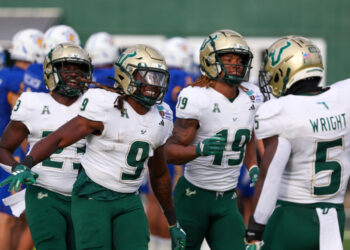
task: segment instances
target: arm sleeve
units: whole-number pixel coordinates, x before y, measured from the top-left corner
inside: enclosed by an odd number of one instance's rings
[[[276,151],[270,164],[268,170],[261,194],[260,195],[258,203],[254,213],[254,218],[257,223],[261,224],[266,225],[268,220],[272,213],[275,207],[279,192],[279,186],[283,172],[288,161],[291,150],[291,145],[289,141],[285,138],[279,137]]]

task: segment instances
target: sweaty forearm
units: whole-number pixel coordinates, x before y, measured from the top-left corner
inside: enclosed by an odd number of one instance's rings
[[[95,127],[89,124],[89,122],[87,119],[80,117],[76,117],[71,120],[62,126],[57,130],[35,144],[35,145],[29,154],[32,156],[36,163],[41,162],[52,154],[58,149],[61,149],[69,146],[83,138],[94,131]],[[96,126],[96,129],[103,131],[103,124],[101,127]],[[90,123],[100,125],[99,123],[90,121]]]
[[[0,162],[6,165],[11,166],[16,163],[16,161],[13,156],[13,153],[8,150],[8,149],[0,147]]]
[[[181,165],[186,163],[196,158],[197,157],[196,150],[196,146],[190,145],[195,137],[197,129],[199,125],[199,121],[192,119],[181,119],[179,118],[175,121],[174,126],[173,134],[167,141],[165,147],[167,162],[172,164]]]
[[[166,152],[167,162],[172,164],[181,165],[185,164],[190,161],[198,157],[196,154],[195,150],[195,146],[185,146],[177,144],[168,144],[167,142],[166,147]]]
[[[167,219],[169,225],[174,225],[176,222],[176,218],[173,201],[171,191],[171,183],[170,176],[165,174],[161,176],[156,178],[151,176],[150,177],[151,184],[153,192],[159,203]]]
[[[31,151],[29,155],[32,157],[35,163],[36,164],[42,161],[47,158],[52,154],[59,149],[58,144],[59,141],[51,139],[50,134],[49,136],[40,141],[35,144]]]

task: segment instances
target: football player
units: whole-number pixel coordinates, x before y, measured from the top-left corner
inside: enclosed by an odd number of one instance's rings
[[[89,54],[92,60],[92,63],[94,67],[93,78],[94,81],[109,87],[114,87],[115,81],[113,80],[114,74],[114,62],[118,56],[118,48],[114,42],[112,37],[109,33],[103,32],[99,32],[91,35],[86,42],[85,49]],[[91,83],[90,87],[95,87],[97,86]]]
[[[256,156],[254,142],[251,138],[254,122],[255,108],[249,97],[239,86],[248,77],[253,56],[244,38],[236,32],[231,30],[219,30],[209,35],[204,41],[200,49],[200,64],[203,75],[190,86],[185,88],[180,92],[176,108],[176,120],[174,126],[173,134],[168,140],[166,146],[167,161],[174,164],[186,164],[184,176],[178,180],[174,193],[174,199],[177,216],[187,235],[186,246],[190,249],[200,249],[204,237],[212,249],[245,249],[244,240],[239,237],[244,236],[245,226],[237,207],[237,198],[236,189],[239,173],[243,160],[248,168],[256,165]]]
[[[237,191],[238,197],[237,202],[241,213],[242,213],[245,224],[247,226],[249,221],[249,217],[252,215],[253,209],[253,200],[254,188],[257,177],[259,173],[259,169],[257,165],[255,168],[250,171],[256,170],[256,176],[253,176],[253,180],[245,165],[243,164],[241,168],[237,186]],[[240,87],[250,98],[254,104],[256,111],[259,107],[264,101],[264,96],[257,85],[251,82],[242,82]],[[264,151],[262,140],[257,140],[253,132],[253,137],[256,142],[258,160],[258,164],[262,156]]]
[[[25,71],[31,63],[42,60],[43,54],[42,47],[43,33],[36,29],[25,29],[17,32],[13,37],[11,47],[9,51],[11,59],[15,61],[13,67],[5,67],[0,72],[0,138],[10,119],[12,105],[14,105],[21,91],[21,85]],[[11,248],[18,243],[18,239],[14,239],[14,243],[10,243],[13,232],[18,230],[14,228],[18,223],[18,219],[12,217],[12,212],[10,207],[4,205],[2,199],[12,195],[6,188],[0,188],[0,248]],[[19,162],[25,155],[26,147],[18,147],[14,153]],[[3,180],[10,175],[1,168],[0,169],[0,180]]]
[[[171,183],[165,160],[164,147],[165,142],[172,130],[172,113],[168,106],[161,103],[168,86],[168,72],[163,56],[153,48],[143,45],[135,45],[126,50],[119,58],[115,67],[115,77],[120,93],[109,92],[103,89],[90,89],[84,94],[78,115],[60,128],[35,145],[28,156],[16,167],[8,180],[15,188],[17,182],[31,183],[35,177],[35,173],[31,168],[52,154],[82,139],[87,136],[86,152],[81,159],[82,168],[74,185],[72,197],[72,217],[74,226],[77,249],[90,249],[94,248],[111,249],[148,249],[149,233],[148,225],[143,206],[138,194],[138,190],[145,174],[144,168],[148,165],[152,187],[168,221],[170,233],[173,241],[173,249],[183,249],[185,245],[185,234],[177,221],[171,195]]]
[[[68,42],[72,43],[76,45],[80,45],[80,39],[76,31],[72,27],[65,25],[54,25],[47,30],[44,35],[43,40],[44,55],[46,56],[51,50],[59,44]],[[30,65],[25,72],[24,77],[24,91],[41,92],[49,92],[44,81],[43,64],[44,56],[43,59],[37,62]]]
[[[265,243],[263,249],[273,250],[278,249],[328,249],[337,250],[342,249],[342,240],[344,232],[345,215],[343,203],[350,172],[348,165],[350,161],[350,105],[348,101],[349,81],[334,84],[329,88],[321,88],[319,84],[324,72],[324,68],[319,48],[310,40],[299,36],[286,36],[275,41],[266,51],[260,78],[260,85],[266,97],[272,95],[279,98],[271,100],[261,105],[256,115],[255,127],[256,137],[264,140],[265,150],[261,165],[262,173],[257,183],[254,198],[257,203],[256,210],[250,220],[245,239],[251,244],[247,249],[258,249]]]
[[[175,108],[179,92],[186,86],[192,82],[192,77],[186,70],[191,62],[191,59],[189,51],[189,46],[185,38],[179,37],[173,37],[166,41],[162,49],[162,53],[164,56],[168,67],[170,76],[168,90],[165,95],[164,100],[170,107],[175,115]],[[160,216],[161,210],[157,201],[152,192],[146,188],[141,190],[146,193],[147,201],[147,206],[146,213],[150,228],[151,238],[149,250],[154,250],[169,249],[170,243],[170,236],[167,229],[167,223],[164,216]],[[183,166],[179,165],[167,164],[172,181],[172,186],[174,187],[177,180],[183,173]]]
[[[92,67],[89,56],[81,47],[68,43],[63,43],[54,48],[47,56],[44,62],[44,73],[45,84],[52,94],[45,93],[23,92],[13,109],[10,122],[0,140],[0,162],[13,167],[14,173],[18,173],[15,191],[19,188],[22,176],[29,176],[25,168],[17,163],[12,156],[13,152],[23,140],[27,139],[31,149],[39,141],[57,129],[66,122],[78,114],[80,107],[82,92],[89,85],[80,79],[92,79]],[[34,185],[28,185],[25,192],[26,214],[30,230],[36,249],[75,249],[74,234],[71,217],[71,196],[73,185],[76,179],[80,165],[80,158],[84,152],[85,138],[70,146],[59,149],[33,168],[33,176],[39,178],[29,178],[25,183]]]

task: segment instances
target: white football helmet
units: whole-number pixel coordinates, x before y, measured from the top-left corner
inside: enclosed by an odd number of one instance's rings
[[[108,64],[113,64],[116,59],[117,59],[118,53],[118,48],[115,44],[113,40],[113,36],[108,33],[104,32],[99,32],[91,35],[88,39],[85,46],[85,49],[89,54],[92,60],[92,64],[95,66],[107,65]]]
[[[43,32],[37,29],[28,28],[30,29],[25,29],[21,30],[14,35],[12,42],[11,47],[9,51],[11,56],[11,59],[16,60],[26,61],[31,63],[36,62],[42,63],[44,59],[44,56],[42,44],[43,38]]]
[[[168,67],[173,67],[188,70],[192,64],[192,60],[188,43],[186,39],[181,37],[174,37],[167,40],[162,49],[162,53],[164,56]]]
[[[57,25],[50,27],[44,34],[43,46],[44,48],[44,54],[47,55],[51,49],[52,49],[61,43],[65,43],[69,42],[74,44],[76,45],[80,45],[80,39],[77,33],[72,27],[65,25]]]

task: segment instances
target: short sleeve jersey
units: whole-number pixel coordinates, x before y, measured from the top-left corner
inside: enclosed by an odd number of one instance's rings
[[[255,132],[258,139],[262,139],[277,135],[286,139],[290,142],[292,150],[290,157],[283,174],[280,187],[279,199],[291,202],[302,203],[328,202],[333,203],[343,203],[345,193],[350,171],[349,165],[350,161],[350,103],[347,98],[350,90],[350,80],[341,83],[335,83],[329,90],[315,96],[290,95],[271,100],[261,105],[257,112]]]
[[[28,140],[31,150],[36,143],[76,116],[80,107],[81,96],[76,102],[69,106],[61,104],[54,100],[50,94],[44,93],[24,92],[17,101],[12,111],[11,120],[23,122],[29,131]],[[34,166],[32,170],[40,176],[37,179],[37,185],[66,196],[70,196],[72,191],[73,183],[75,182],[80,164],[81,157],[85,150],[85,139],[83,139],[63,149],[59,149],[48,158]]]
[[[120,95],[101,89],[90,89],[84,95],[81,110],[79,115],[90,120],[102,122],[105,127],[101,135],[89,135],[87,138],[87,149],[81,161],[83,167],[88,177],[96,183],[115,192],[126,193],[136,192],[142,183],[149,158],[154,155],[154,150],[165,144],[167,139],[170,135],[173,127],[171,110],[167,104],[155,105],[144,115],[140,115],[129,105],[127,101],[124,101],[124,112],[114,107],[115,100]]]
[[[246,143],[250,140],[253,127],[255,108],[249,97],[243,90],[239,89],[239,93],[233,102],[232,102],[223,95],[212,88],[205,88],[189,86],[182,90],[178,98],[178,102],[176,108],[176,114],[177,118],[188,119],[194,119],[199,121],[199,127],[196,132],[196,136],[190,145],[197,145],[199,142],[216,135],[220,135],[226,139],[227,143],[225,150],[220,154],[208,156],[201,156],[187,163],[184,174],[187,180],[193,184],[204,189],[216,191],[226,191],[236,187],[240,170],[245,154]]]

